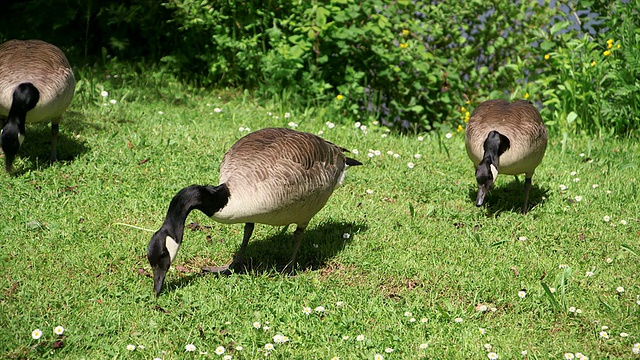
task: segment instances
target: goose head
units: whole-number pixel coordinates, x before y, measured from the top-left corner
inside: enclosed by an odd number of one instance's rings
[[[40,99],[40,94],[36,87],[30,83],[22,83],[16,87],[13,94],[12,104],[7,119],[7,123],[2,130],[0,136],[0,143],[5,156],[5,169],[7,172],[11,171],[12,165],[19,149],[25,138],[25,125],[27,112],[33,109]]]
[[[147,257],[153,271],[154,287],[155,294],[159,295],[162,289],[166,274],[177,253],[181,241],[170,231],[167,228],[163,227],[155,233],[149,243]]]
[[[510,148],[510,142],[508,138],[496,131],[490,131],[483,145],[484,153],[482,161],[478,165],[476,169],[476,179],[478,186],[478,191],[476,201],[476,206],[482,206],[486,195],[493,187],[498,174],[499,159],[502,154]]]

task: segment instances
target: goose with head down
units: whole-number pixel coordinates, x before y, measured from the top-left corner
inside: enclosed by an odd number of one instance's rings
[[[219,186],[195,185],[184,188],[175,195],[170,204],[162,227],[153,235],[148,247],[148,260],[153,270],[155,295],[161,292],[166,273],[174,259],[182,242],[186,217],[195,208],[221,223],[245,223],[243,241],[231,264],[215,270],[224,274],[240,270],[244,260],[244,253],[256,223],[278,226],[293,224],[297,225],[294,235],[294,245],[289,267],[294,268],[303,233],[312,217],[323,207],[334,190],[343,183],[347,167],[362,164],[343,155],[345,150],[315,135],[288,129],[276,128],[267,128],[249,134],[237,141],[226,153],[220,166]]]

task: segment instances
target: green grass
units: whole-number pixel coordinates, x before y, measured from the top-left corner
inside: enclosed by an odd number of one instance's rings
[[[523,198],[521,184],[501,175],[485,209],[474,207],[475,181],[460,132],[449,139],[442,134],[386,135],[384,129],[369,123],[366,133],[318,108],[296,111],[283,105],[259,106],[245,98],[161,90],[145,99],[145,88],[127,89],[86,83],[61,128],[59,153],[63,161],[48,165],[49,135],[47,127],[30,127],[13,176],[2,175],[0,218],[0,357],[12,359],[32,358],[147,359],[221,358],[213,352],[220,345],[235,359],[262,359],[275,334],[287,335],[289,342],[276,345],[269,357],[280,359],[361,359],[383,354],[386,359],[445,358],[487,358],[486,343],[502,358],[557,359],[567,352],[580,352],[594,359],[631,357],[633,344],[640,342],[639,269],[640,256],[639,146],[636,140],[551,138],[546,156],[533,179],[532,210],[525,217],[519,213]],[[201,266],[228,264],[241,241],[242,225],[221,225],[194,211],[187,221],[202,225],[186,231],[184,242],[159,298],[154,297],[145,252],[151,233],[122,224],[155,230],[161,225],[171,197],[189,184],[217,184],[219,164],[225,151],[244,134],[239,127],[287,126],[289,120],[299,124],[298,130],[323,133],[326,139],[359,152],[352,155],[365,165],[350,169],[346,181],[309,225],[299,257],[300,269],[297,276],[285,276],[273,270],[287,262],[292,250],[292,229],[258,225],[247,250],[252,273],[228,277],[200,276]],[[98,90],[104,87],[118,103],[103,105]],[[53,327],[64,326],[64,335],[56,345]],[[34,341],[30,333],[38,327],[45,335]],[[196,345],[195,353],[185,353],[187,343]],[[368,149],[381,151],[381,155],[368,157]],[[598,335],[608,325],[608,340]],[[311,307],[312,314],[304,315],[303,307]],[[129,343],[139,347],[134,351],[126,350]],[[323,305],[322,314],[312,310]]]

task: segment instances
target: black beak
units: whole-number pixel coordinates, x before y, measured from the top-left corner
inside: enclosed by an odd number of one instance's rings
[[[476,206],[480,207],[481,206],[483,205],[485,197],[487,193],[487,189],[486,185],[480,185],[479,183],[478,187],[478,191],[476,201]]]
[[[154,267],[153,269],[154,279],[154,289],[156,296],[160,296],[159,295],[162,290],[163,285],[165,278],[167,270],[163,270],[158,267]]]

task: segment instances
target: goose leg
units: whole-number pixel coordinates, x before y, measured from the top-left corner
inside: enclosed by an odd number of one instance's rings
[[[51,158],[51,162],[55,162],[57,159],[57,138],[59,130],[59,122],[58,124],[59,119],[56,119],[52,121],[51,127],[52,145]]]
[[[532,182],[531,181],[531,177],[526,177],[525,180],[524,184],[525,198],[524,203],[522,209],[522,213],[526,215],[528,208],[528,200]]]
[[[290,263],[285,267],[285,271],[289,271],[291,273],[295,272],[296,264],[296,257],[301,245],[303,232],[304,232],[306,228],[306,224],[301,226],[299,223],[294,233],[294,246]]]
[[[239,272],[244,262],[244,253],[246,249],[248,243],[254,229],[254,223],[246,223],[244,229],[243,241],[238,252],[237,252],[232,261],[229,265],[218,267],[204,267],[201,269],[205,272],[208,272],[220,275],[230,275],[234,272]]]

